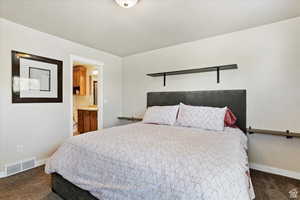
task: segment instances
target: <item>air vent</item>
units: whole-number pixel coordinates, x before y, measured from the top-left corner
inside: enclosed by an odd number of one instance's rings
[[[16,164],[7,165],[6,168],[6,172],[7,176],[9,176],[15,174],[19,172],[21,172],[21,163],[14,163]]]
[[[20,162],[12,164],[5,165],[7,166],[5,168],[6,172],[6,176],[14,175],[14,174],[24,171],[34,168],[36,164],[36,160],[35,158],[31,158],[31,159],[24,160]]]
[[[22,163],[22,171],[23,171],[34,168],[35,166],[35,159],[32,159],[24,161]]]

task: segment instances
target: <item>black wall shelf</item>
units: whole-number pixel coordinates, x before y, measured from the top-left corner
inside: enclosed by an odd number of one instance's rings
[[[130,117],[118,117],[119,120],[123,120],[132,121],[142,121],[143,119],[142,118]]]
[[[210,67],[202,68],[189,69],[185,70],[172,71],[155,73],[147,74],[147,76],[154,77],[164,77],[164,87],[166,84],[166,76],[176,75],[187,74],[200,73],[216,71],[217,73],[217,83],[221,82],[220,81],[220,71],[225,70],[229,70],[238,69],[238,65],[236,64],[231,64],[229,65],[223,65]]]
[[[289,130],[285,131],[276,131],[272,130],[258,129],[254,129],[250,127],[247,130],[249,134],[255,134],[253,133],[260,134],[272,135],[279,136],[285,136],[289,139],[294,137],[299,138],[300,138],[300,133],[298,133],[290,132]]]

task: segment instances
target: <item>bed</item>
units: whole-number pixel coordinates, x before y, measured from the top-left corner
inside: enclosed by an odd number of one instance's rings
[[[139,123],[111,128],[98,132],[72,137],[61,146],[47,162],[45,171],[52,174],[52,190],[65,199],[76,200],[82,199],[87,200],[94,199],[131,200],[140,199],[151,200],[155,199],[212,200],[226,199],[231,200],[247,200],[255,198],[249,174],[247,152],[247,136],[242,132],[246,130],[246,90],[228,90],[222,91],[172,92],[156,92],[147,94],[147,106],[161,105],[175,105],[181,102],[192,105],[200,105],[218,107],[228,106],[238,117],[237,128],[227,128],[222,132],[216,132],[198,129],[175,126],[158,125]]]

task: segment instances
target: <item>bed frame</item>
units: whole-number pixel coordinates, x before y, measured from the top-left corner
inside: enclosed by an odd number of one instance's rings
[[[222,107],[228,106],[233,112],[236,116],[238,120],[236,125],[246,134],[247,131],[246,126],[246,90],[214,90],[210,91],[203,91],[181,92],[151,92],[147,94],[147,107],[154,106],[177,105],[180,103],[183,103],[189,105],[201,106]],[[54,173],[50,176],[52,176],[51,187],[52,185],[52,191],[60,196],[65,200],[97,200],[97,198],[92,195],[87,191],[80,188],[76,186],[72,183],[65,179],[61,175]]]
[[[97,198],[90,194],[91,193],[78,187],[72,183],[65,179],[60,175],[56,173],[52,173],[54,174],[51,174],[51,187],[52,191],[58,195],[65,200],[97,200]]]

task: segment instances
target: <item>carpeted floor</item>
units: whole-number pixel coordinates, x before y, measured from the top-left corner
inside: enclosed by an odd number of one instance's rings
[[[44,173],[43,167],[39,167],[7,178],[0,179],[0,200],[63,200],[55,194],[51,192],[50,185],[50,176]],[[300,191],[300,181],[291,179],[284,177],[269,174],[257,171],[251,171],[252,180],[254,187],[256,195],[256,200],[289,200],[289,191],[293,189]],[[300,200],[300,194],[298,199],[292,199],[295,200]]]

